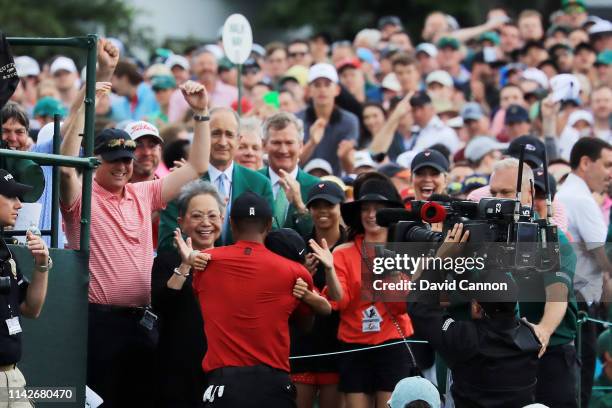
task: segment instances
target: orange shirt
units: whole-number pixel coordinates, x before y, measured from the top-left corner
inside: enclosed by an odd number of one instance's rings
[[[340,311],[340,323],[338,331],[338,337],[342,342],[350,343],[377,345],[390,340],[402,339],[402,336],[393,322],[392,316],[401,329],[404,336],[408,337],[413,334],[412,324],[406,312],[406,302],[375,302],[362,300],[361,288],[362,278],[362,270],[365,266],[361,252],[363,241],[363,236],[359,235],[352,241],[337,247],[334,251],[334,266],[343,291],[343,298],[338,302],[333,302],[334,309]]]

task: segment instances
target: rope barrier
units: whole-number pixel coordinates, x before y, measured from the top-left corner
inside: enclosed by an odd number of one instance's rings
[[[418,343],[427,344],[428,342],[424,340],[401,340],[395,342],[366,347],[348,350],[326,353],[314,354],[310,355],[296,356],[289,357],[289,359],[297,359],[318,357],[329,356],[349,353],[362,351],[380,348],[406,343]]]
[[[321,357],[343,354],[368,350],[386,347],[404,343],[416,343],[427,344],[428,342],[424,340],[401,340],[395,342],[372,346],[348,350],[334,352],[314,354],[308,355],[296,356],[292,356],[288,359],[299,359]],[[586,316],[582,319],[582,322],[586,321],[590,321],[601,324],[607,327],[612,327],[612,322],[608,322],[591,318]]]
[[[589,321],[601,324],[605,326],[605,327],[609,327],[612,326],[612,322],[606,321],[604,321],[588,317],[586,317],[586,320]]]

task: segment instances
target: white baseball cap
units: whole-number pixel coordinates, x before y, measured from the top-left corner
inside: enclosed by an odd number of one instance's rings
[[[552,98],[554,102],[578,99],[581,87],[578,78],[572,74],[563,74],[559,74],[550,79],[550,86],[552,90]]]
[[[508,143],[502,143],[498,142],[491,137],[487,136],[477,136],[470,141],[467,145],[464,152],[465,157],[472,162],[476,162],[490,152],[496,150],[504,151],[508,147]]]
[[[173,67],[177,65],[188,71],[189,71],[190,67],[190,66],[189,62],[187,58],[181,55],[176,54],[172,54],[166,59],[165,64],[168,68],[172,69]]]
[[[601,19],[591,26],[588,31],[590,36],[594,35],[606,33],[612,33],[612,22],[605,20]]]
[[[396,163],[404,167],[409,169],[411,168],[411,164],[414,158],[414,157],[419,153],[413,150],[409,150],[402,153],[396,158]]]
[[[531,67],[523,71],[521,75],[522,79],[532,81],[537,83],[540,87],[544,89],[548,89],[549,82],[547,77],[545,73],[541,70],[536,68]]]
[[[331,64],[327,63],[319,63],[310,67],[308,74],[308,83],[311,83],[320,78],[325,78],[329,80],[334,83],[338,83],[339,81],[337,72],[335,68]]]
[[[594,123],[594,119],[592,113],[588,111],[584,110],[577,110],[575,111],[574,111],[569,115],[567,125],[571,127],[573,127],[577,122],[581,120],[586,121],[591,127]]]
[[[452,78],[450,74],[446,71],[442,70],[437,70],[428,74],[426,78],[426,84],[434,83],[435,82],[440,84],[446,87],[453,87],[454,83]]]
[[[429,43],[420,43],[416,48],[416,54],[420,53],[418,52],[423,52],[429,56],[433,58],[437,57],[438,51],[437,47],[433,44]]]
[[[315,159],[309,161],[303,168],[304,172],[309,173],[313,170],[316,169],[324,170],[326,172],[330,175],[333,175],[333,170],[330,164],[327,160],[319,158],[315,158]]]
[[[354,152],[354,168],[356,169],[362,167],[370,167],[376,169],[378,166],[373,160],[369,152],[364,150]]]
[[[58,71],[63,70],[67,71],[71,73],[77,73],[77,69],[75,64],[73,60],[67,57],[63,56],[58,56],[53,62],[50,67],[50,72],[52,76]]]
[[[15,62],[16,69],[19,77],[36,76],[40,75],[40,68],[38,62],[30,56],[20,56],[15,58],[14,62]]]
[[[395,73],[391,72],[385,76],[381,84],[382,89],[387,89],[396,92],[401,92],[401,85],[399,82]]]
[[[146,136],[152,136],[159,140],[160,143],[163,143],[163,139],[162,139],[156,126],[148,122],[144,121],[135,121],[127,124],[124,130],[129,134],[131,138],[135,141],[141,137]]]

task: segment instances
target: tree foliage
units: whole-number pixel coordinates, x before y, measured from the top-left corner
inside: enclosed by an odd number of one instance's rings
[[[150,45],[150,39],[145,30],[135,30],[132,25],[133,17],[137,11],[122,0],[0,0],[0,29],[9,36],[22,37],[71,37],[92,33],[118,37],[126,44],[145,46]],[[44,47],[13,47],[14,53],[32,55],[40,60],[44,60],[59,53],[65,54],[77,58],[82,65],[85,61],[83,53],[73,49],[67,49]]]
[[[379,17],[387,15],[396,15],[400,17],[406,28],[413,38],[418,39],[426,17],[430,12],[440,10],[455,17],[464,28],[482,23],[489,9],[498,6],[503,7],[515,16],[522,10],[530,8],[541,11],[544,16],[559,6],[559,0],[383,0],[265,0],[261,5],[255,21],[255,26],[276,27],[283,29],[297,28],[310,25],[315,31],[327,31],[336,39],[343,38],[350,39],[360,30],[367,27],[375,28]]]

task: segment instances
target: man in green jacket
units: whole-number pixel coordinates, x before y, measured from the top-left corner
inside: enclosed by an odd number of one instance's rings
[[[210,163],[208,172],[201,179],[211,182],[217,189],[222,197],[226,199],[227,204],[221,238],[216,242],[216,246],[233,244],[233,240],[229,226],[229,220],[228,216],[232,203],[244,192],[251,191],[265,198],[272,207],[274,201],[270,181],[261,174],[240,165],[234,161],[234,157],[238,143],[239,127],[239,117],[234,111],[228,108],[214,108],[210,114],[211,142]],[[161,213],[160,217],[158,250],[173,248],[173,237],[174,231],[178,226],[177,220],[178,214],[178,209],[176,201],[171,201]]]
[[[561,407],[572,407],[576,405],[575,371],[576,351],[574,341],[576,335],[578,310],[573,288],[573,282],[576,263],[576,256],[565,234],[558,228],[560,252],[560,267],[558,271],[544,272],[532,272],[522,275],[513,274],[521,293],[522,300],[519,304],[519,315],[529,321],[543,346],[538,365],[538,381],[536,391],[536,400],[548,406]],[[518,176],[518,160],[512,158],[497,162],[489,182],[491,195],[497,198],[514,198],[516,194],[516,180]],[[521,205],[531,207],[534,188],[539,186],[543,190],[543,173],[536,171],[535,175],[528,165],[523,170]],[[556,191],[550,191],[553,196]],[[538,218],[537,212],[533,217]]]
[[[279,228],[283,227],[295,229],[299,232],[310,232],[312,228],[312,220],[302,198],[306,197],[311,188],[321,180],[301,170],[298,165],[299,155],[303,145],[303,128],[301,123],[292,113],[280,112],[268,118],[264,124],[264,143],[268,156],[269,165],[258,171],[270,180],[274,196],[273,209],[273,228]]]

